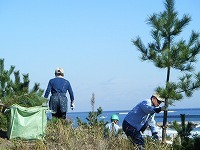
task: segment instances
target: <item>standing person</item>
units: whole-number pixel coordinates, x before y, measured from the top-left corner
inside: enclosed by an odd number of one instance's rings
[[[138,104],[125,116],[122,126],[123,130],[127,136],[128,137],[130,137],[131,141],[137,145],[139,149],[144,149],[144,139],[142,136],[141,132],[144,132],[147,127],[149,126],[150,129],[153,137],[156,140],[158,140],[158,132],[155,123],[155,118],[154,120],[155,113],[159,113],[161,111],[165,110],[165,107],[159,107],[159,106],[163,101],[164,103],[164,99],[160,98],[159,94],[156,93],[152,95],[150,99],[143,100],[143,101]]]
[[[118,115],[114,114],[111,116],[111,122],[107,124],[106,124],[104,133],[107,138],[108,134],[112,133],[110,134],[114,135],[117,135],[119,131],[120,128],[118,124],[119,120],[119,119]]]
[[[61,68],[56,68],[55,73],[55,78],[49,80],[49,82],[46,90],[45,93],[44,97],[47,99],[51,91],[51,94],[49,104],[50,110],[54,111],[53,112],[53,116],[55,116],[59,118],[66,118],[68,100],[66,96],[67,91],[69,92],[71,103],[71,108],[73,111],[74,107],[74,96],[72,88],[69,81],[65,79],[64,78],[64,70]],[[50,118],[51,120],[51,117]]]

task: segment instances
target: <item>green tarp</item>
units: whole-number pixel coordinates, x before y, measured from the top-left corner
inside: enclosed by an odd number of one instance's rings
[[[8,138],[11,139],[18,138],[28,140],[39,139],[43,139],[45,135],[46,125],[47,127],[47,121],[46,112],[48,108],[46,107],[39,106],[33,107],[28,107],[30,108],[20,106],[18,105],[12,105],[10,108],[10,116],[9,125],[7,133]]]

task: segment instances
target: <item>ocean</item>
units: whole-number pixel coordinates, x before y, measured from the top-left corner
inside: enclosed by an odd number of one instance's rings
[[[194,130],[193,129],[193,133],[200,134],[200,108],[185,108],[181,109],[169,109],[168,112],[168,117],[167,119],[168,123],[171,123],[176,120],[178,122],[180,122],[181,121],[180,114],[185,114],[186,119],[185,117],[186,122],[190,121],[196,124],[198,124]],[[104,120],[106,122],[110,122],[110,118],[112,114],[117,114],[119,117],[119,126],[122,126],[122,123],[124,118],[129,111],[129,110],[123,110],[117,111],[117,110],[115,111],[103,111],[103,112],[99,117],[98,119],[100,120]],[[76,126],[77,126],[77,117],[79,117],[83,122],[87,122],[86,117],[87,117],[89,112],[70,112],[67,114],[67,118],[69,118],[73,120],[73,125]],[[163,112],[160,113],[155,115],[155,118],[156,122],[161,122],[162,124],[163,118]],[[169,132],[176,132],[172,129],[169,129],[168,133]]]

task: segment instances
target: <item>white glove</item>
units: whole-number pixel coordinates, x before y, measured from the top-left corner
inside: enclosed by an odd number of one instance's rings
[[[161,111],[167,111],[169,109],[165,106],[162,106],[161,109]]]
[[[71,109],[74,110],[75,108],[75,104],[73,103],[71,103]]]

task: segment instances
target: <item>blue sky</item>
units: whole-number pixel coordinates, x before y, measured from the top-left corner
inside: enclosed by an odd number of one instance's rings
[[[145,22],[149,15],[164,11],[164,6],[163,1],[159,0],[136,0],[138,1],[128,0],[123,1],[119,0],[70,0],[61,0],[57,1],[53,0],[17,0],[0,0],[0,58],[5,58],[5,66],[7,70],[12,64],[23,74],[29,73],[31,84],[31,88],[34,83],[40,83],[41,89],[46,89],[49,79],[54,77],[54,69],[61,66],[65,71],[65,78],[69,80],[74,91],[76,108],[75,111],[91,111],[91,106],[90,102],[93,92],[95,95],[95,109],[101,106],[105,110],[129,110],[143,99],[149,98],[157,86],[164,85],[166,77],[166,70],[161,70],[155,67],[152,63],[139,61],[140,53],[130,41],[140,35],[145,45],[152,40],[150,33],[151,27]],[[199,17],[200,11],[200,0],[195,0],[191,1],[187,0],[176,0],[175,7],[179,14],[179,19],[184,14],[188,14],[193,18],[190,23],[183,31],[180,37],[187,40],[192,30],[200,32],[200,21]],[[191,108],[200,106],[200,92],[198,89],[191,98],[185,98],[180,102],[176,102],[173,107],[178,108]],[[175,81],[179,75],[175,70],[171,75],[171,80]],[[200,63],[200,59],[196,65],[196,70],[200,71],[199,67]]]

